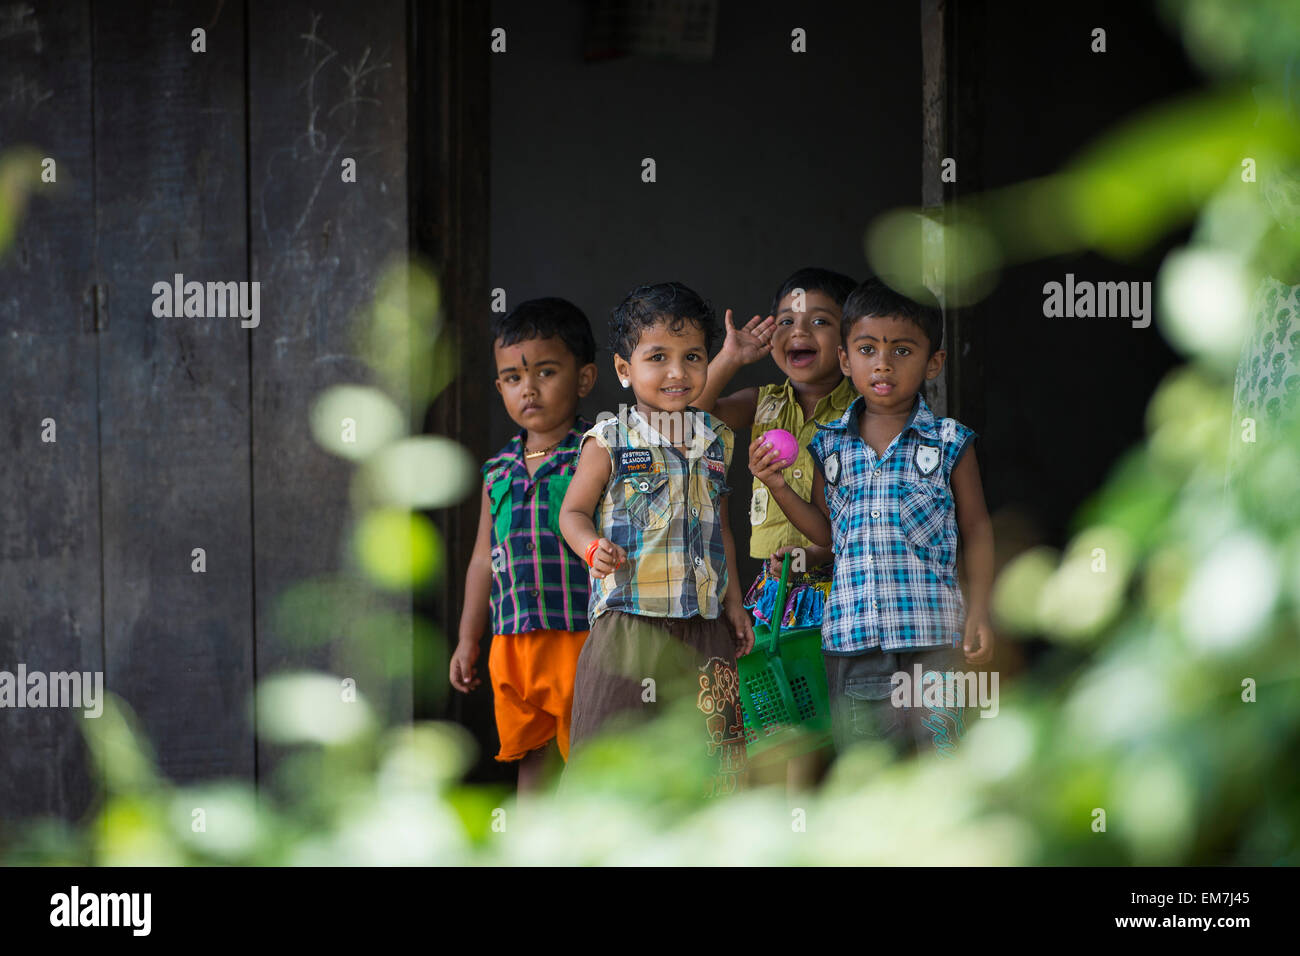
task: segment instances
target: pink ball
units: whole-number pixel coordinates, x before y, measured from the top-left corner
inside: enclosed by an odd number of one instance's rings
[[[798,456],[799,448],[797,440],[789,431],[782,429],[771,429],[764,433],[763,438],[765,442],[770,442],[780,457],[779,464],[781,468],[785,468],[792,464]]]

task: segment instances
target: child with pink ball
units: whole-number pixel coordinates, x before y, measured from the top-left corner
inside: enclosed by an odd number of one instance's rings
[[[836,421],[858,395],[843,374],[838,359],[842,304],[857,282],[844,275],[821,268],[802,268],[785,279],[773,298],[770,317],[755,317],[742,328],[735,328],[729,311],[726,317],[726,340],[710,365],[705,393],[695,402],[735,429],[752,428],[752,445],[773,440],[781,450],[785,483],[806,500],[810,497],[815,469],[807,448],[820,423]],[[750,555],[766,563],[745,598],[757,621],[767,623],[775,612],[783,614],[784,626],[819,627],[832,580],[832,550],[816,545],[791,524],[764,484],[753,480],[750,507]],[[724,397],[719,395],[738,370],[770,354],[785,378],[783,383],[742,389]],[[793,553],[785,608],[778,612],[773,608],[783,556]]]

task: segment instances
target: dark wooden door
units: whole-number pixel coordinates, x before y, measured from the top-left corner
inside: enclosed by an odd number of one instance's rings
[[[271,766],[258,747],[250,699],[255,680],[278,671],[335,667],[356,635],[336,630],[293,641],[281,634],[276,609],[285,590],[303,581],[348,582],[351,465],[317,448],[308,423],[312,402],[330,384],[369,381],[354,330],[384,268],[408,255],[406,3],[326,3],[29,3],[0,7],[0,159],[36,176],[12,242],[0,255],[0,384],[4,393],[0,488],[0,670],[97,671],[139,718],[165,774],[178,783],[219,776],[254,780]],[[0,717],[0,822],[45,813],[74,818],[90,807],[99,784],[88,771],[76,713],[70,710],[2,708]],[[190,282],[260,282],[260,322],[249,329],[236,317],[156,317],[153,286],[179,274]],[[382,713],[398,719],[411,716],[410,674],[372,690]],[[56,160],[57,182],[39,182],[41,158]],[[410,601],[382,604],[410,624]],[[342,178],[343,160],[356,160],[356,182]],[[204,30],[205,51],[194,51],[195,29]],[[202,549],[206,570],[195,571],[195,549]],[[57,440],[41,441],[49,418]]]

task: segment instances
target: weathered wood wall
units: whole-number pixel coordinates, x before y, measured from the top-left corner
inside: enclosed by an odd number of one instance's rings
[[[33,16],[25,4],[0,8],[0,160],[22,143],[45,148],[38,155],[57,158],[58,189],[38,190],[26,208],[26,223],[0,262],[0,386],[4,394],[0,487],[0,667],[13,672],[21,662],[34,670],[102,670],[104,633],[101,598],[100,443],[97,409],[99,341],[94,332],[94,311],[82,301],[94,282],[94,197],[90,30],[87,4],[48,4]],[[16,811],[73,810],[84,806],[93,795],[78,724],[83,718],[69,711],[0,709],[0,821]],[[42,421],[54,419],[54,443],[41,442]]]
[[[368,380],[352,328],[385,265],[408,254],[406,4],[399,0],[294,2],[49,3],[0,6],[0,155],[25,142],[58,161],[58,185],[37,184],[13,245],[0,260],[0,382],[4,393],[0,490],[0,669],[104,670],[106,689],[121,696],[141,718],[165,773],[178,782],[223,775],[253,779],[270,768],[257,743],[248,703],[255,680],[282,670],[330,667],[352,635],[336,632],[293,643],[276,632],[275,601],[294,582],[345,572],[351,467],[316,448],[307,422],[311,404],[327,385]],[[0,709],[0,822],[41,812],[75,818],[95,797],[74,715],[71,711]],[[260,326],[243,329],[238,318],[155,318],[152,285],[178,273],[197,281],[260,281]],[[410,676],[385,690],[381,705],[396,717],[411,714]],[[344,157],[357,160],[357,183],[341,181]],[[39,440],[45,417],[57,422],[57,443]],[[194,28],[206,29],[206,53],[190,49]],[[195,547],[206,552],[206,573],[190,570]]]

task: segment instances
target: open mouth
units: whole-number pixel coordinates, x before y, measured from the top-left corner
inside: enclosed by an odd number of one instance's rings
[[[786,354],[787,362],[793,367],[800,368],[809,366],[815,361],[818,353],[815,349],[794,348],[787,350]]]
[[[895,386],[891,383],[882,381],[872,382],[871,388],[874,393],[878,395],[885,395],[891,393]]]
[[[660,390],[663,394],[673,396],[679,396],[688,394],[691,389],[684,387],[667,387]]]

